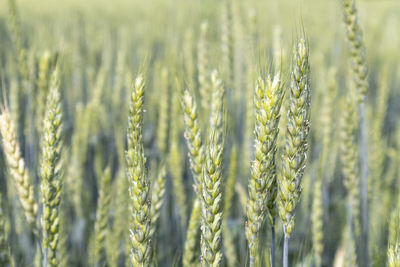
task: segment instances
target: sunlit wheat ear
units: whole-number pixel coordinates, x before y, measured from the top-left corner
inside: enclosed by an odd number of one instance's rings
[[[202,266],[219,266],[222,259],[221,247],[222,239],[221,223],[222,221],[222,211],[221,207],[222,193],[221,187],[223,182],[222,172],[223,150],[224,143],[223,136],[224,129],[223,114],[223,96],[224,92],[221,81],[218,77],[215,70],[212,75],[213,92],[209,125],[208,138],[205,153],[205,161],[203,165],[203,175],[201,197],[202,204],[201,245],[201,262]]]
[[[284,234],[285,235],[283,265],[284,267],[288,266],[288,244],[290,236],[294,226],[294,212],[300,197],[302,188],[301,183],[306,163],[306,155],[308,147],[307,142],[309,127],[309,120],[310,114],[309,110],[310,102],[310,69],[308,56],[308,45],[304,39],[300,39],[294,50],[289,97],[289,103],[287,116],[288,122],[285,140],[285,144],[281,160],[281,173],[279,181],[279,215],[283,222]]]
[[[256,85],[254,102],[255,106],[256,121],[255,126],[255,158],[252,164],[251,171],[251,175],[248,186],[249,198],[246,209],[247,213],[246,236],[248,243],[250,255],[250,267],[255,264],[258,251],[259,233],[261,227],[266,218],[269,218],[270,224],[273,225],[273,219],[276,213],[275,208],[275,203],[277,192],[275,157],[276,151],[276,143],[279,130],[278,126],[283,95],[282,86],[279,73],[274,78],[268,77],[266,82],[260,77]]]
[[[61,198],[62,184],[63,184],[62,177],[61,151],[62,147],[62,111],[60,93],[59,91],[60,85],[59,71],[57,66],[52,75],[50,89],[46,105],[46,112],[44,121],[43,134],[41,143],[42,147],[42,158],[40,172],[41,183],[40,186],[41,199],[43,204],[43,208],[41,220],[42,232],[42,242],[44,262],[52,266],[57,266],[57,249],[59,237],[59,206]]]
[[[20,146],[18,142],[15,125],[7,108],[3,108],[0,118],[0,130],[2,137],[3,150],[5,155],[8,169],[13,182],[13,186],[15,186],[17,194],[25,215],[26,220],[29,226],[34,232],[36,234],[38,234],[38,226],[36,222],[37,212],[37,203],[34,196],[34,187],[30,178],[20,151]]]
[[[146,159],[144,155],[144,151],[142,142],[143,110],[144,82],[143,78],[140,74],[136,79],[131,92],[128,126],[128,149],[126,153],[127,175],[129,182],[131,217],[132,215],[130,230],[130,257],[133,266],[147,266],[150,264],[151,252],[151,243],[150,236],[151,222],[150,183],[145,168]]]

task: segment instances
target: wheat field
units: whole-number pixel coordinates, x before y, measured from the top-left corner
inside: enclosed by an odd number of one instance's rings
[[[199,266],[256,267],[323,266],[400,267],[400,2],[396,0],[200,0],[131,0],[99,1],[0,0],[0,152],[0,267],[92,266],[97,267]]]

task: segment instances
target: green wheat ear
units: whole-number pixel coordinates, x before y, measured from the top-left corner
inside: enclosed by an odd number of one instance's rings
[[[255,112],[256,116],[255,133],[255,158],[252,164],[251,171],[251,175],[248,186],[249,198],[246,210],[248,219],[246,229],[246,236],[248,243],[250,254],[250,266],[254,265],[256,260],[258,251],[259,233],[261,227],[266,218],[269,218],[271,227],[273,224],[273,219],[275,216],[275,201],[277,193],[276,170],[275,161],[276,147],[276,143],[279,130],[279,122],[280,112],[283,96],[282,86],[279,72],[274,78],[268,77],[266,82],[261,78],[258,79],[257,85],[255,91]]]
[[[203,165],[202,193],[201,198],[202,203],[201,246],[201,262],[202,266],[219,266],[222,259],[221,247],[222,239],[221,225],[222,219],[222,212],[221,208],[222,194],[221,186],[223,181],[222,178],[222,171],[223,149],[224,144],[223,135],[223,96],[224,92],[221,81],[218,77],[217,72],[213,71],[212,76],[213,92],[210,116],[210,121],[208,139],[205,155],[205,161]]]
[[[52,266],[57,266],[58,262],[56,256],[59,237],[59,206],[61,198],[62,183],[63,185],[61,170],[62,166],[61,161],[61,156],[62,140],[61,136],[62,130],[62,114],[59,87],[59,71],[57,66],[52,75],[52,79],[48,98],[43,130],[42,145],[42,160],[40,172],[41,182],[40,189],[43,206],[43,210],[41,220],[43,238],[42,243],[44,251],[44,262]]]
[[[307,143],[309,128],[309,120],[310,114],[309,110],[310,102],[310,69],[308,55],[308,46],[305,40],[301,38],[294,50],[292,69],[288,111],[287,116],[288,122],[285,140],[285,145],[283,150],[281,168],[281,176],[279,180],[279,215],[283,222],[284,233],[285,237],[283,259],[283,267],[288,266],[288,251],[289,239],[294,226],[294,212],[299,200],[302,189],[301,184],[306,163]]]
[[[144,82],[143,78],[140,74],[135,81],[131,95],[131,99],[129,115],[128,138],[128,149],[126,152],[127,172],[131,202],[130,204],[132,217],[130,229],[130,253],[131,261],[133,266],[149,266],[151,255],[151,244],[150,236],[151,222],[150,183],[145,168],[146,159],[144,155],[144,151],[142,142],[143,108]]]
[[[202,141],[202,137],[196,103],[192,96],[188,90],[184,90],[181,102],[184,114],[185,134],[184,134],[189,152],[190,169],[194,180],[194,189],[196,193],[192,210],[187,229],[183,257],[182,261],[184,266],[195,266],[199,265],[199,258],[198,251],[200,243],[199,241],[201,218],[201,206],[202,178],[204,159],[204,150]]]

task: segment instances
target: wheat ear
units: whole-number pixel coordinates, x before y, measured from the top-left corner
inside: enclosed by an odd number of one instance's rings
[[[109,211],[111,199],[111,170],[108,166],[104,171],[100,180],[98,201],[96,214],[95,229],[95,236],[94,245],[95,249],[94,253],[95,259],[95,266],[103,266],[107,263],[106,246],[106,237],[108,233],[109,217]]]
[[[150,236],[153,237],[156,230],[158,220],[160,216],[160,211],[162,206],[164,202],[165,187],[166,169],[165,165],[163,164],[160,168],[156,179],[153,184],[152,193],[151,217],[151,225]]]
[[[201,243],[201,262],[202,266],[219,266],[222,258],[221,248],[222,236],[221,230],[222,212],[221,207],[222,193],[221,186],[223,181],[222,176],[223,144],[223,93],[224,93],[221,80],[217,76],[217,72],[213,70],[212,77],[212,82],[213,92],[210,116],[210,121],[208,139],[205,155],[205,161],[203,167],[202,192],[201,197],[202,206]]]
[[[184,114],[185,132],[185,138],[189,153],[190,168],[193,176],[194,182],[195,197],[191,215],[190,217],[186,235],[186,238],[183,256],[183,266],[192,266],[198,264],[197,257],[198,256],[197,252],[200,244],[199,240],[201,219],[201,204],[200,200],[202,189],[201,177],[204,160],[204,151],[200,126],[197,111],[197,106],[192,96],[187,89],[183,93],[181,102]]]
[[[280,110],[283,97],[283,92],[279,72],[274,78],[268,77],[266,82],[261,78],[258,79],[257,85],[255,91],[255,112],[256,116],[255,133],[255,158],[252,164],[251,171],[251,176],[248,187],[249,195],[248,203],[246,209],[247,213],[246,236],[248,243],[250,255],[250,266],[253,266],[256,260],[258,251],[259,233],[261,227],[266,218],[269,217],[271,226],[275,215],[275,202],[277,191],[275,159],[276,150],[276,142],[279,130],[278,126],[279,124]]]
[[[133,266],[150,266],[151,248],[150,232],[151,224],[150,211],[151,207],[150,198],[150,182],[146,173],[145,166],[146,159],[144,155],[142,140],[143,110],[144,80],[140,74],[135,81],[131,95],[131,99],[129,115],[128,138],[128,150],[126,151],[127,173],[129,181],[129,189],[131,200],[130,206],[131,206],[132,221],[130,229],[131,261]]]
[[[28,170],[26,169],[24,160],[21,155],[15,125],[7,108],[4,108],[0,117],[0,129],[3,139],[3,147],[9,171],[15,185],[18,197],[24,211],[26,220],[28,224],[35,234],[38,234],[38,226],[36,222],[37,210],[37,204],[34,195],[34,187],[29,177]]]
[[[294,211],[299,201],[302,188],[301,183],[306,162],[307,144],[307,140],[309,129],[310,78],[310,69],[308,57],[308,47],[305,40],[301,39],[294,50],[292,69],[292,76],[290,88],[288,113],[287,114],[288,124],[282,158],[281,169],[281,177],[279,181],[279,214],[283,222],[284,234],[285,235],[284,242],[283,266],[288,267],[288,253],[289,239],[294,226]]]
[[[365,266],[369,267],[369,248],[368,244],[369,236],[368,199],[368,170],[367,147],[367,133],[365,115],[365,100],[368,89],[368,73],[361,27],[358,22],[358,17],[355,2],[355,0],[342,0],[342,4],[344,12],[344,20],[346,28],[347,38],[350,50],[350,60],[352,72],[352,77],[358,93],[357,98],[359,105],[359,110],[360,118],[359,122],[360,128],[360,158],[362,179],[361,180],[361,197],[363,236],[363,257]]]
[[[52,266],[57,266],[57,259],[56,255],[59,237],[59,206],[61,198],[62,183],[61,156],[62,140],[61,136],[62,130],[62,112],[59,88],[60,86],[59,71],[57,66],[53,73],[48,97],[46,105],[47,107],[44,122],[42,142],[42,160],[40,172],[41,182],[40,189],[43,206],[43,210],[41,218],[42,232],[42,244],[44,251],[44,264]]]
[[[350,233],[353,238],[359,236],[360,232],[360,226],[359,217],[360,213],[359,186],[357,168],[358,164],[357,155],[357,148],[355,144],[355,126],[357,121],[354,106],[352,99],[348,98],[345,103],[346,105],[344,109],[340,135],[341,139],[341,144],[340,148],[341,152],[341,156],[342,168],[344,176],[344,185],[348,193],[350,211],[349,216]]]
[[[196,197],[193,206],[192,211],[188,225],[187,229],[182,262],[184,267],[197,266],[199,265],[199,260],[198,262],[199,256],[198,251],[200,243],[199,240],[200,233],[201,215],[201,205],[200,201],[198,197]]]

